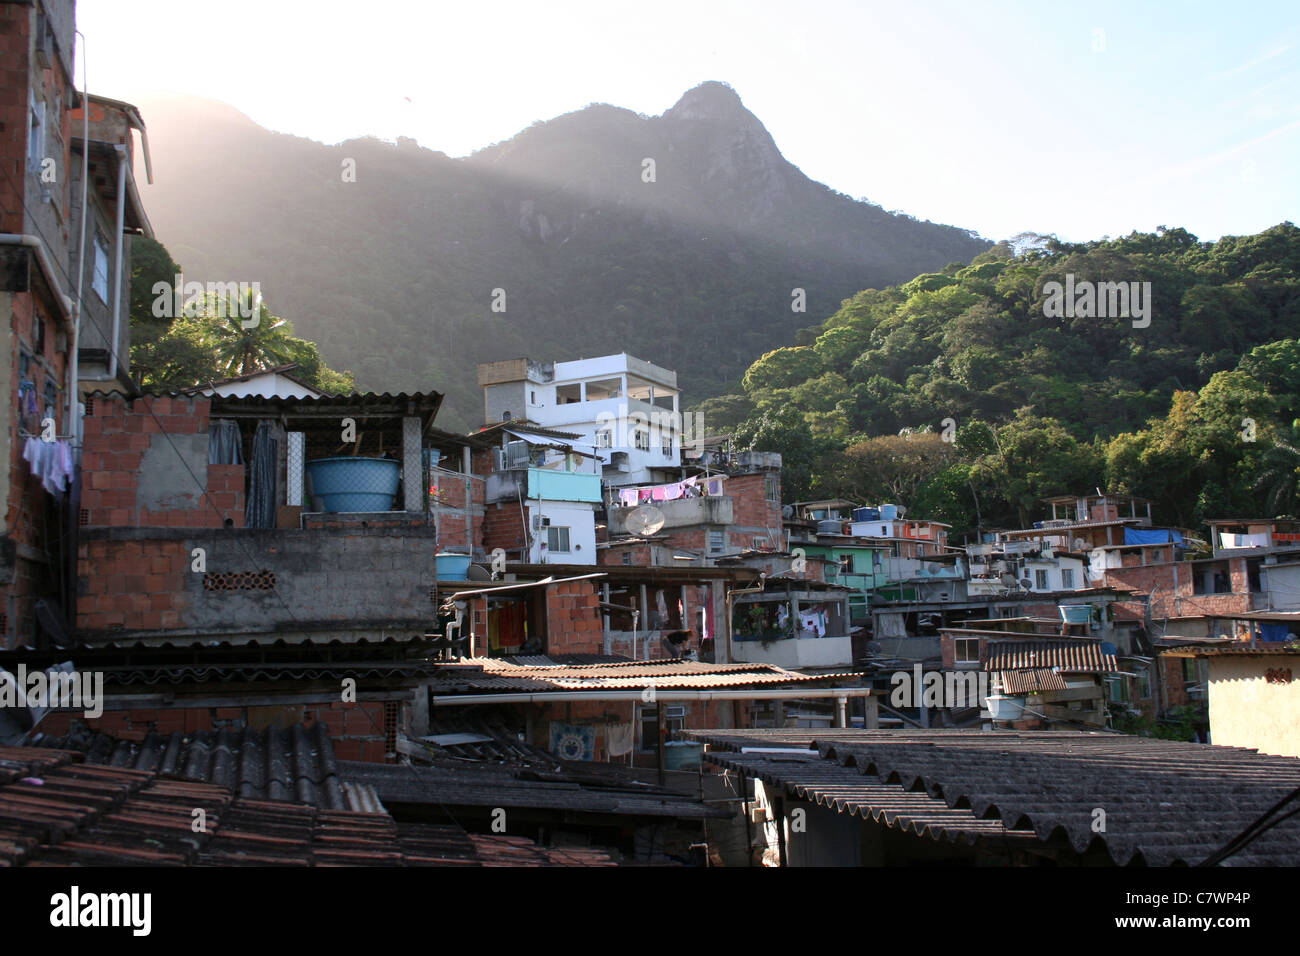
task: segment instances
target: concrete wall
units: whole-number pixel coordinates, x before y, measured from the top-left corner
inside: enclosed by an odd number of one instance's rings
[[[1300,757],[1300,652],[1294,654],[1214,657],[1209,659],[1209,710],[1211,742],[1216,745],[1255,748],[1264,753]]]
[[[419,637],[434,625],[435,612],[429,593],[436,574],[436,539],[433,527],[282,530],[122,528],[85,529],[80,547],[78,629],[88,641],[137,637],[261,635],[268,638],[341,640]],[[194,549],[203,549],[206,572],[194,571]]]

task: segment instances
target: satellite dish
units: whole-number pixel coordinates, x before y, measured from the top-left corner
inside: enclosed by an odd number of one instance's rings
[[[1014,588],[1018,586],[1017,578],[1013,574],[1007,573],[1003,573],[1000,577],[1000,581],[1002,585],[1008,588]]]
[[[1032,589],[1033,583],[1030,579],[1024,578],[1019,580],[1019,585],[1022,589],[1027,591]]]
[[[477,564],[470,564],[466,573],[466,580],[477,582],[486,582],[492,580],[491,572],[482,566]]]
[[[624,522],[626,530],[635,537],[649,537],[661,530],[665,523],[665,518],[661,510],[651,505],[641,505],[634,508],[626,515]]]

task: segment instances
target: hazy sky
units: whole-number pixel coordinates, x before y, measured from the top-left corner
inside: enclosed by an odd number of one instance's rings
[[[227,102],[269,128],[332,143],[355,136],[408,137],[457,157],[512,135],[533,122],[602,101],[652,115],[668,109],[686,89],[710,78],[730,83],[772,134],[784,155],[810,176],[848,195],[999,239],[1029,229],[1076,241],[1180,224],[1204,239],[1252,232],[1300,215],[1300,7],[1295,1],[1214,3],[898,2],[640,2],[387,2],[252,0],[79,0],[78,22],[87,39],[90,90],[133,101],[161,92],[193,93]]]

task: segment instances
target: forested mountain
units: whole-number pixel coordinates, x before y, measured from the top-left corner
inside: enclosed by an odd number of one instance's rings
[[[690,399],[724,392],[757,357],[861,288],[888,285],[978,254],[990,245],[967,231],[891,214],[811,181],[782,157],[770,135],[728,86],[708,82],[686,93],[676,105],[656,118],[601,104],[533,125],[511,139],[457,160],[404,139],[395,145],[365,139],[332,146],[264,130],[227,106],[194,100],[143,101],[158,182],[144,196],[157,235],[192,280],[260,281],[269,307],[317,345],[329,366],[352,371],[363,391],[437,389],[449,394],[442,425],[477,426],[482,410],[473,370],[478,362],[525,355],[560,360],[623,351],[677,370]],[[806,312],[795,311],[794,289],[805,290]]]
[[[1017,250],[1003,242],[970,262],[853,295],[824,324],[799,331],[790,345],[765,354],[744,373],[742,390],[701,403],[709,431],[736,428],[743,445],[786,452],[789,494],[892,499],[965,530],[1022,524],[1040,515],[1038,499],[1048,494],[1089,493],[1096,487],[1153,498],[1160,520],[1193,527],[1206,518],[1300,512],[1300,230],[1288,221],[1255,235],[1202,242],[1181,228],[1075,245],[1040,237]],[[1049,304],[1054,283],[1150,282],[1150,314],[1144,318],[1062,314]]]

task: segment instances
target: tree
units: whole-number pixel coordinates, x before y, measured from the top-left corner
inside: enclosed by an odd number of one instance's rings
[[[905,435],[881,436],[853,444],[843,453],[843,462],[835,483],[837,493],[862,501],[889,501],[912,505],[919,488],[946,468],[955,458],[954,446],[935,433],[914,433]]]
[[[791,500],[799,500],[807,497],[812,488],[819,458],[824,450],[823,444],[815,439],[801,416],[793,408],[784,407],[769,409],[745,422],[733,436],[736,447],[742,450],[748,450],[780,453],[782,457],[782,482],[783,496]]]

